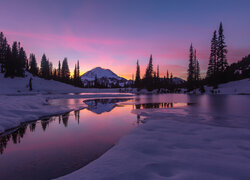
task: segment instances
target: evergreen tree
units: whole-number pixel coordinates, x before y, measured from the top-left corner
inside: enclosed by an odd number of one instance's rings
[[[48,61],[49,63],[49,78],[51,79],[53,76],[53,63]]]
[[[169,78],[169,73],[167,69],[167,81]]]
[[[196,49],[194,52],[194,71],[195,69],[194,74],[194,80],[197,81],[200,79],[200,72],[199,61],[197,60],[196,53]]]
[[[12,57],[11,49],[9,45],[7,45],[6,51],[6,55],[5,70],[5,77],[10,77],[8,76],[14,77],[14,67],[15,63]]]
[[[158,80],[160,76],[159,73],[159,65],[157,65],[157,76]]]
[[[44,53],[41,60],[40,73],[41,77],[46,78],[44,79],[49,79],[49,61],[47,59],[45,54]]]
[[[217,64],[217,43],[218,45],[217,38],[217,33],[218,32],[214,31],[213,36],[211,42],[210,58],[209,61],[207,73],[207,78],[211,78],[211,77],[215,76],[216,72],[218,71]]]
[[[218,65],[218,71],[220,72],[224,72],[228,66],[227,58],[226,57],[227,52],[228,52],[226,48],[227,47],[225,41],[224,32],[223,32],[224,30],[223,29],[222,22],[221,22],[219,27],[218,36],[217,54],[218,62],[217,67]]]
[[[24,74],[27,63],[27,58],[26,53],[23,48],[24,47],[20,47],[20,43],[18,43],[18,49],[19,49],[17,61],[16,72],[16,76],[24,77]]]
[[[4,69],[6,65],[7,55],[7,48],[8,44],[6,38],[4,36],[3,32],[0,32],[0,72],[3,73],[4,73]]]
[[[194,79],[193,77],[194,81],[198,80],[196,79],[197,73],[196,69],[197,71],[197,65],[196,67],[197,63],[196,54],[196,49],[194,49],[193,61],[194,73]]]
[[[94,86],[95,88],[99,88],[99,82],[97,76],[95,76],[94,82]]]
[[[77,69],[75,64],[74,73],[74,80],[76,83],[77,77]]]
[[[150,58],[149,63],[147,67],[145,75],[145,79],[149,80],[152,79],[153,75],[153,65],[152,60],[153,62],[152,56],[151,54]]]
[[[152,90],[154,88],[153,85],[153,61],[152,63],[153,59],[151,54],[150,58],[149,63],[146,70],[145,74],[144,83],[145,81],[145,86],[148,90]]]
[[[80,76],[80,72],[79,59],[77,62],[76,72],[76,76],[79,80]]]
[[[138,89],[140,86],[140,80],[141,82],[140,73],[140,67],[138,59],[137,62],[136,73],[135,84],[135,85]]]
[[[195,69],[194,68],[194,58],[193,47],[191,43],[190,50],[189,60],[188,73],[188,79],[187,77],[188,82],[193,82],[194,80]]]
[[[57,69],[55,67],[53,74],[53,78],[54,80],[58,80],[57,75]]]
[[[63,62],[62,63],[62,73],[61,71],[63,81],[68,81],[70,78],[70,73],[68,65],[67,58],[64,58]]]
[[[200,79],[200,67],[199,62],[200,61],[196,60],[196,79],[194,80],[199,81]]]
[[[61,79],[61,64],[59,60],[58,66],[58,70],[57,72],[58,74],[57,73],[58,79]]]
[[[29,69],[30,73],[32,73],[34,75],[38,75],[38,69],[36,60],[35,55],[31,53],[29,59]]]

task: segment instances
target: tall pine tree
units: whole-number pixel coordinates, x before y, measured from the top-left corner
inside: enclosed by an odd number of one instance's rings
[[[136,72],[135,85],[138,89],[140,86],[140,80],[141,82],[140,73],[140,69],[139,60],[137,60]]]
[[[49,61],[47,59],[45,54],[44,53],[41,60],[40,73],[41,77],[46,78],[44,79],[49,79]]]
[[[0,32],[0,72],[3,73],[6,71],[4,70],[6,65],[7,55],[7,48],[8,44],[6,38],[4,36],[3,32]]]
[[[64,58],[63,62],[62,63],[62,73],[61,71],[63,81],[67,81],[66,82],[70,79],[70,73],[68,63],[67,58]]]
[[[193,82],[194,80],[195,69],[194,66],[194,56],[193,47],[191,43],[190,50],[189,49],[190,53],[189,58],[188,75],[188,79],[187,77],[188,82]]]
[[[32,73],[34,75],[38,75],[38,71],[37,62],[34,54],[31,53],[29,59],[29,69],[30,73]]]
[[[153,61],[152,63],[153,59],[151,54],[150,58],[149,63],[146,69],[144,81],[145,86],[148,90],[152,90],[154,88],[153,85]]]
[[[224,72],[225,70],[228,66],[228,64],[226,56],[227,52],[228,52],[226,48],[227,46],[226,47],[224,32],[222,22],[221,22],[219,27],[218,36],[217,53],[218,62],[217,64],[219,73],[220,72]]]
[[[18,46],[19,48],[17,49],[19,49],[17,61],[16,72],[16,76],[24,77],[24,74],[27,62],[27,58],[26,53],[23,48],[24,47],[20,47],[20,42]]]
[[[211,42],[210,58],[209,61],[207,73],[207,78],[209,78],[214,77],[217,72],[218,72],[217,63],[217,46],[218,42],[217,37],[217,33],[218,32],[214,31],[213,36]]]
[[[59,74],[57,74],[59,81],[61,78],[61,63],[59,60],[58,67],[57,73]]]
[[[152,79],[153,75],[153,61],[152,63],[153,59],[151,54],[150,58],[149,63],[147,67],[145,75],[145,79],[149,79],[148,80]]]
[[[200,79],[200,69],[199,62],[196,55],[196,49],[194,52],[194,71],[195,69],[194,74],[194,80],[197,81]]]

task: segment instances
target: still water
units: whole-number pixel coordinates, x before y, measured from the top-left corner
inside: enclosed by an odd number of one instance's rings
[[[166,113],[171,109],[177,108],[185,109],[179,113],[187,113],[192,116],[190,123],[205,123],[211,125],[232,127],[239,128],[250,128],[250,96],[228,96],[220,95],[208,96],[210,95],[194,96],[174,94],[168,95],[146,95],[136,96],[132,98],[111,98],[84,100],[87,108],[77,111],[66,113],[62,115],[47,117],[31,123],[25,124],[14,130],[5,133],[0,136],[0,179],[49,179],[59,177],[74,171],[84,166],[99,157],[117,143],[121,137],[128,133],[139,125],[143,125],[143,117],[131,112],[136,112],[133,110],[157,109]],[[83,103],[83,99],[58,99],[52,103],[63,103],[67,106]],[[197,122],[196,116],[203,116],[205,120],[201,122]],[[183,121],[187,121],[184,117]]]

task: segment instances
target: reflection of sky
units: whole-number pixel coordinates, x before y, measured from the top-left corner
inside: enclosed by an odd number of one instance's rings
[[[104,1],[96,0],[92,1],[88,0],[84,1],[51,0],[37,1],[29,0],[25,1],[11,0],[2,0],[0,8],[0,21],[1,31],[4,31],[10,43],[14,40],[20,41],[28,53],[33,52],[40,59],[44,51],[56,67],[57,61],[62,59],[67,56],[72,70],[75,62],[79,59],[82,73],[96,66],[101,66],[105,68],[109,68],[119,75],[130,78],[135,69],[136,60],[139,59],[142,66],[142,74],[152,52],[155,65],[159,64],[162,77],[166,72],[167,68],[176,76],[186,77],[186,73],[189,46],[192,41],[197,50],[197,54],[203,71],[207,68],[209,53],[209,44],[213,31],[218,28],[219,22],[223,21],[226,39],[229,51],[228,57],[230,62],[236,61],[249,53],[250,31],[250,25],[248,22],[250,1],[244,0],[235,1],[231,0],[223,0],[219,1],[215,0],[207,1],[196,0],[190,1],[179,0],[175,1],[134,0],[128,1],[120,1],[112,0]]]
[[[2,155],[0,153],[0,177],[4,178],[7,172],[8,175],[6,179],[10,178],[13,173],[13,177],[22,177],[23,174],[37,173],[40,178],[46,179],[49,177],[56,177],[51,175],[60,175],[71,172],[81,167],[90,161],[95,159],[106,151],[112,146],[125,134],[135,127],[136,121],[136,115],[130,113],[131,107],[125,107],[121,108],[115,108],[111,112],[98,115],[86,109],[80,111],[79,118],[80,116],[79,122],[75,117],[75,113],[73,112],[63,116],[67,118],[66,127],[62,119],[59,125],[59,118],[57,117],[49,123],[48,123],[44,132],[41,123],[37,123],[35,131],[31,132],[28,126],[24,135],[24,138],[19,139],[21,143],[13,144],[12,139],[8,142],[7,146]],[[45,174],[47,178],[43,177],[43,173]]]

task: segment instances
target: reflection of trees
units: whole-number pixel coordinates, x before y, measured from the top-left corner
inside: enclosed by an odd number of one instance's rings
[[[80,113],[79,109],[78,111],[74,111],[75,119],[78,123],[79,124]]]
[[[36,123],[31,123],[29,126],[31,132],[34,132],[36,127]]]
[[[8,141],[10,140],[11,136],[9,133],[8,135],[0,137],[0,154],[2,154],[7,145]]]
[[[59,115],[58,118],[59,125],[61,123],[61,119],[62,119],[61,115]]]
[[[15,145],[18,141],[19,144],[22,138],[23,138],[26,131],[27,125],[26,123],[25,125],[23,125],[17,129],[17,130],[12,133],[12,140]]]
[[[46,117],[41,120],[41,124],[43,131],[46,131],[46,129],[52,117]]]
[[[37,128],[36,127],[39,122],[41,123],[41,126],[44,132],[45,132],[48,126],[51,122],[55,122],[58,118],[58,123],[62,122],[62,124],[66,127],[67,127],[70,113],[64,113],[66,114],[55,116],[42,118],[41,121],[38,121],[27,124],[23,124],[18,128],[9,132],[10,133],[6,132],[6,134],[4,134],[0,135],[0,154],[3,154],[4,150],[5,149],[6,149],[8,142],[12,140],[13,144],[21,143],[22,138],[24,138],[24,135],[27,131],[28,130],[31,132],[35,132]],[[75,117],[78,122],[79,122],[80,116],[80,111],[75,111]],[[27,128],[28,127],[30,128]]]
[[[49,123],[49,121],[41,121],[41,124],[43,131],[46,131],[47,126]]]
[[[69,115],[69,113],[64,113],[66,114],[62,115],[62,121],[65,127],[67,127],[68,123]]]
[[[171,108],[175,105],[172,103],[146,103],[144,104],[135,104],[135,108],[138,109],[148,109],[163,108]]]

